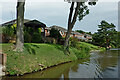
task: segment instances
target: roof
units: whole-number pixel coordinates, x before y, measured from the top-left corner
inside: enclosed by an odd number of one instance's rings
[[[70,32],[73,34],[80,35],[84,35],[80,33],[75,31]]]
[[[44,27],[46,28],[44,29],[51,30],[51,28],[49,27]]]
[[[25,25],[25,26],[38,28],[41,27],[45,27],[47,26],[43,23],[37,20],[31,20],[33,21],[29,21],[23,24]]]
[[[93,37],[91,35],[87,34],[86,35],[86,36],[91,37]]]
[[[53,25],[55,26],[51,26],[50,28],[54,28],[61,31],[67,32],[68,31],[64,28],[59,26]]]
[[[17,21],[17,19],[14,19],[14,20],[1,24],[1,26],[5,26],[15,24]],[[26,19],[24,19],[24,23],[31,21],[32,20]]]
[[[88,38],[80,37],[76,37],[79,39],[86,40]]]
[[[37,20],[34,20],[24,19],[24,25],[30,27],[38,27],[36,28],[41,27],[45,27],[47,26],[43,23]],[[12,25],[16,23],[17,23],[17,19],[14,19],[14,20],[1,24],[1,26],[5,26]]]

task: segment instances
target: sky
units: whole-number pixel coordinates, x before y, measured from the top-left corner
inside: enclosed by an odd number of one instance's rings
[[[49,27],[53,25],[55,25],[63,27],[67,29],[68,16],[69,14],[70,3],[64,2],[64,0],[26,0],[25,7],[25,19],[29,19],[31,20],[36,19],[44,23]],[[98,28],[98,26],[102,20],[106,20],[107,22],[115,24],[117,27],[116,29],[118,30],[118,1],[120,0],[98,0],[97,4],[94,6],[88,6],[90,10],[90,14],[84,17],[82,21],[77,21],[73,29],[74,30],[81,30],[89,32],[96,32]],[[1,24],[8,21],[12,20],[16,18],[16,10],[17,0],[0,0],[0,24]]]

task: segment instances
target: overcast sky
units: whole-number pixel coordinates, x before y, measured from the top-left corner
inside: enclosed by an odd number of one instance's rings
[[[26,0],[25,9],[25,19],[36,19],[44,23],[49,27],[53,25],[57,25],[62,27],[67,28],[67,22],[69,13],[70,3],[64,2],[64,0],[32,0]],[[98,27],[97,25],[99,25],[102,20],[106,20],[107,22],[115,24],[117,27],[118,25],[118,1],[120,0],[98,0],[97,5],[93,6],[89,6],[90,12],[90,14],[86,16],[85,17],[82,21],[77,21],[75,25],[73,30],[76,30],[80,29],[81,30],[93,32],[97,31]],[[0,3],[0,24],[1,24],[8,21],[12,20],[16,18],[16,7],[17,3],[16,0],[1,0]]]

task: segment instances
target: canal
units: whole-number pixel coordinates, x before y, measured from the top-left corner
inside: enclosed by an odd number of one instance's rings
[[[54,67],[49,68],[45,70],[34,73],[23,75],[25,76],[13,77],[9,77],[7,76],[3,78],[91,78],[96,79],[100,78],[98,79],[105,78],[116,78],[120,77],[117,75],[120,75],[118,69],[119,71],[118,67],[119,68],[118,64],[120,64],[120,51],[114,50],[109,50],[111,51],[101,52],[94,52],[90,53],[91,55],[92,56],[87,59],[82,60],[78,60],[73,62],[68,63],[59,65]],[[3,79],[6,80],[8,79]]]

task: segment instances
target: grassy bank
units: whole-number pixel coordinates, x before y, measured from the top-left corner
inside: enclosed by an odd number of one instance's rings
[[[70,49],[70,54],[68,55],[64,53],[63,46],[54,44],[41,44],[29,43],[25,43],[24,45],[24,49],[23,53],[19,52],[14,52],[13,50],[14,46],[13,44],[0,44],[1,45],[2,45],[2,48],[3,52],[7,54],[7,62],[6,66],[7,68],[6,70],[7,74],[14,75],[19,74],[17,75],[22,75],[26,73],[36,72],[37,71],[42,70],[49,67],[60,64],[61,63],[63,63],[76,60],[80,58],[85,58],[89,56],[89,51],[95,49],[99,49],[98,47],[87,43],[80,42],[78,45],[80,46],[78,48],[74,48],[72,46]]]
[[[79,42],[79,45],[85,47],[89,48],[91,50],[89,51],[93,51],[100,50],[98,51],[103,51],[107,50],[103,47],[99,47],[89,43],[83,42]]]

